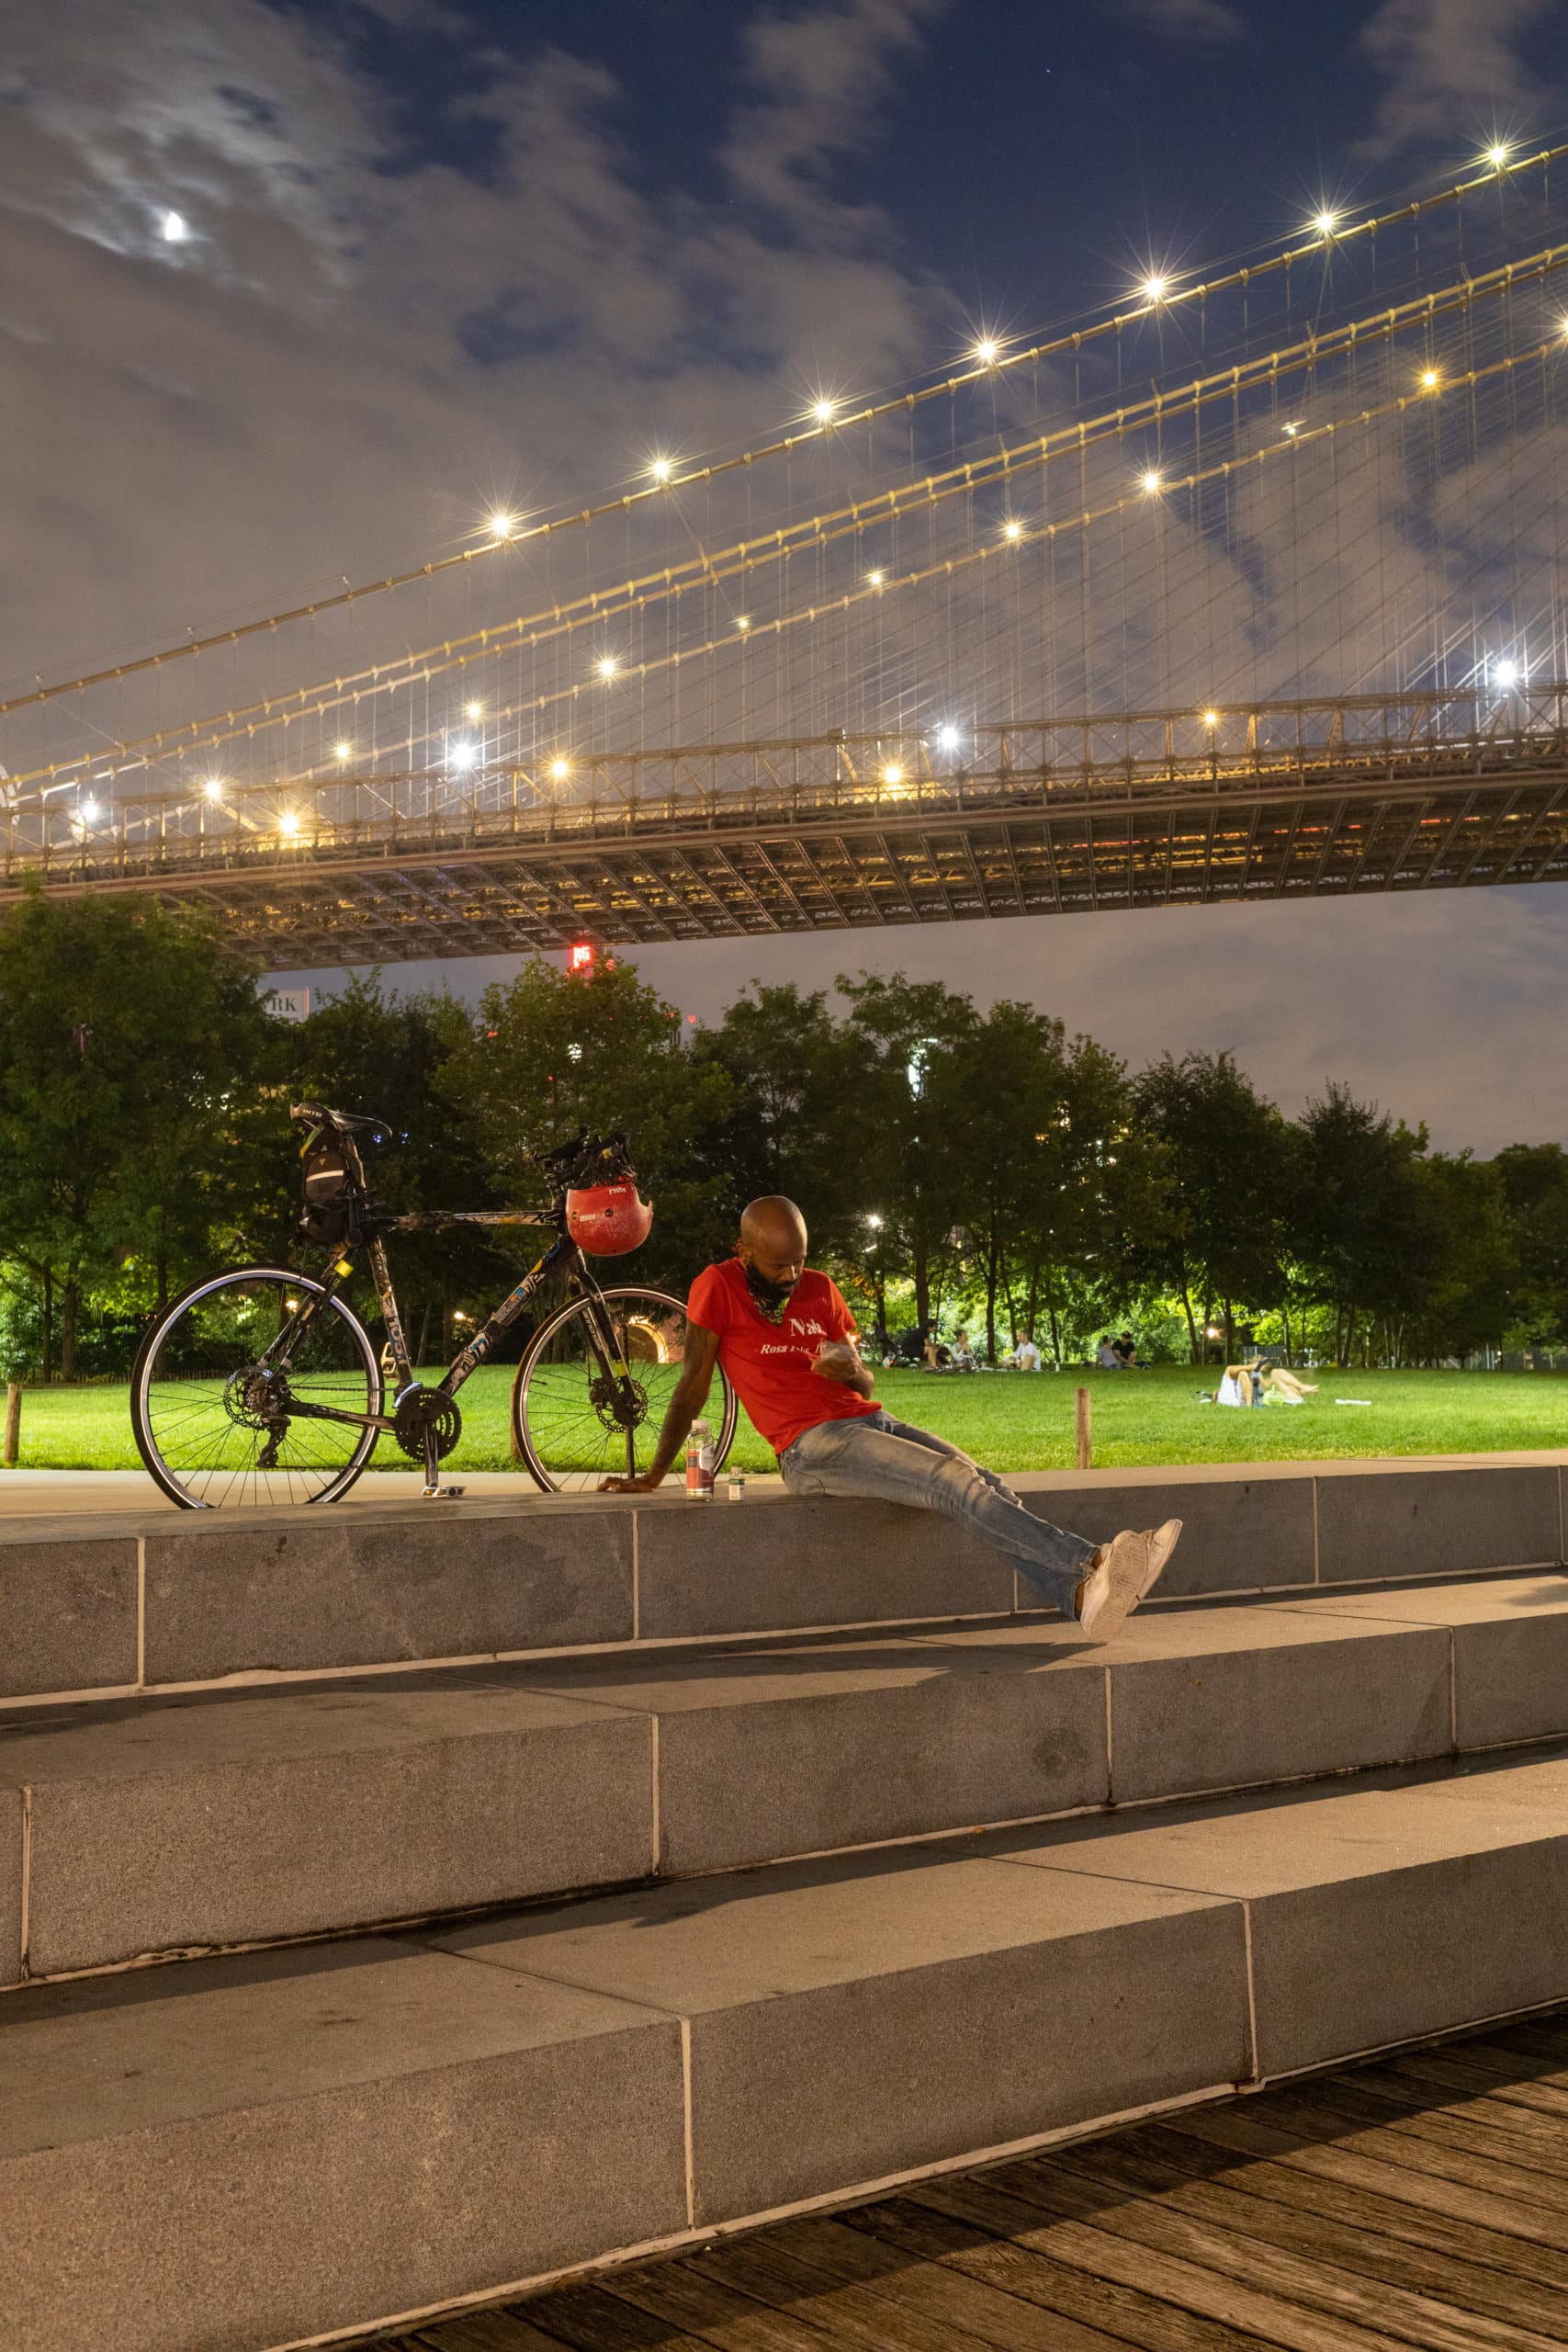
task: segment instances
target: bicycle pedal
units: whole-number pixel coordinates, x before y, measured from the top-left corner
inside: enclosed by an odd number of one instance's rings
[[[466,1490],[460,1485],[425,1485],[422,1490],[422,1499],[434,1499],[457,1498],[463,1496]]]

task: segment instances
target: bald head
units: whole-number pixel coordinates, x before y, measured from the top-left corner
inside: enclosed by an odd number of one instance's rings
[[[783,1196],[773,1195],[755,1199],[745,1209],[741,1218],[738,1254],[744,1264],[766,1283],[792,1289],[804,1269],[807,1242],[807,1225],[796,1204]]]

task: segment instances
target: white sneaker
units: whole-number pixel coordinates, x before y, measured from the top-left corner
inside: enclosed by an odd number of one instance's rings
[[[1077,1620],[1087,1637],[1101,1642],[1112,1639],[1131,1612],[1154,1587],[1172,1554],[1182,1531],[1182,1521],[1173,1518],[1153,1532],[1123,1531],[1099,1553],[1098,1563],[1078,1589]]]

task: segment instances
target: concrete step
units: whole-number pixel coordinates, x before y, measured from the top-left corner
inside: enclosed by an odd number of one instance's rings
[[[1568,1735],[1568,1577],[1556,1573],[1249,1606],[1203,1605],[1140,1613],[1103,1648],[1054,1619],[928,1632],[798,1639],[15,1710],[0,1716],[0,1985],[173,1956],[414,1920],[654,1878],[691,1878],[806,1855],[1371,1768]]]
[[[637,1648],[761,1634],[1004,1616],[1032,1609],[1031,1591],[1008,1568],[935,1516],[868,1502],[792,1498],[777,1491],[695,1508],[678,1496],[345,1504],[316,1510],[0,1520],[0,1700],[21,1701],[556,1653]],[[1094,1538],[1180,1515],[1187,1531],[1160,1589],[1167,1600],[1290,1593],[1397,1577],[1422,1579],[1563,1563],[1562,1468],[1537,1460],[1514,1465],[1272,1464],[1053,1476],[1030,1485],[1029,1507]]]
[[[0,2003],[0,2300],[11,2341],[51,2352],[255,2352],[507,2293],[565,2269],[852,2193],[1568,1997],[1568,1753],[1395,1776],[996,1833],[982,1840],[797,1862],[528,1912],[428,1936],[374,1937],[19,1991]]]

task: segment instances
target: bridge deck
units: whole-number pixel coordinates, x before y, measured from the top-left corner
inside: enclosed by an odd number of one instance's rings
[[[938,772],[925,749],[903,763],[844,738],[600,758],[558,793],[519,773],[462,786],[425,775],[321,783],[285,839],[276,807],[237,807],[212,820],[175,799],[123,803],[107,837],[57,836],[44,820],[7,818],[0,866],[0,910],[34,877],[50,889],[156,892],[209,903],[231,933],[280,967],[553,948],[588,929],[610,944],[887,927],[960,920],[1535,882],[1568,876],[1568,689],[1550,688],[1504,732],[1502,712],[1455,735],[1444,707],[1262,706],[1232,720],[1227,741],[1194,742],[1192,715],[987,731],[987,765]]]
[[[1256,2352],[1259,2345],[1305,2352],[1387,2352],[1390,2338],[1424,2346],[1568,2343],[1568,2013],[1308,2079],[991,2168],[909,2185],[902,2193],[734,2237],[680,2259],[648,2264],[380,2340],[387,2352],[711,2352],[716,2346],[886,2352],[1049,2352],[1142,2346],[1151,2352]]]

